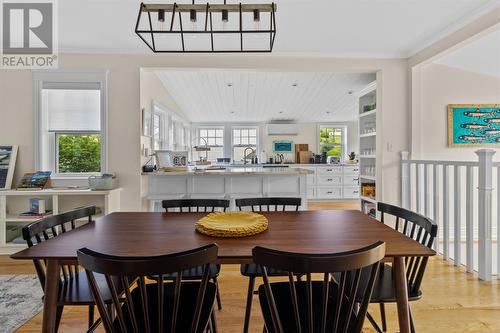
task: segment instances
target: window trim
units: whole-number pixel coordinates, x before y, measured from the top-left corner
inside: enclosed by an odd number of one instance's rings
[[[34,146],[35,170],[41,170],[42,146],[42,142],[41,138],[42,132],[42,115],[41,94],[45,83],[49,86],[74,88],[80,85],[83,89],[90,84],[98,84],[100,92],[100,112],[101,128],[100,132],[101,136],[101,173],[108,172],[108,162],[108,130],[107,126],[108,120],[108,81],[109,71],[105,70],[83,70],[79,71],[65,70],[33,70],[32,74],[33,82],[33,102],[34,124]],[[96,173],[73,173],[69,174],[65,173],[57,173],[55,164],[54,163],[51,178],[54,179],[83,179]],[[56,150],[55,144],[53,140],[49,140],[49,159],[53,164]]]
[[[231,145],[230,149],[231,153],[231,160],[236,162],[235,159],[234,152],[234,148],[237,147],[242,147],[255,146],[255,152],[256,156],[261,156],[259,155],[260,147],[260,127],[257,125],[232,125],[234,126],[230,126],[230,131]],[[250,144],[244,145],[246,144],[241,144],[235,145],[234,140],[234,129],[255,129],[256,131],[256,144],[254,145]]]
[[[344,156],[347,150],[348,136],[348,127],[346,124],[338,123],[318,123],[317,128],[316,134],[317,150],[319,152],[321,152],[321,147],[323,146],[327,146],[329,145],[324,144],[322,145],[320,141],[320,132],[322,128],[342,128],[342,143],[340,144],[341,148],[341,154],[340,158],[342,162],[345,158]],[[333,147],[338,146],[335,144],[331,145],[330,146]]]
[[[209,129],[218,130],[222,130],[223,135],[222,140],[223,144],[221,145],[208,145],[208,139],[207,142],[207,147],[222,148],[223,153],[222,157],[226,156],[225,155],[226,149],[226,133],[227,135],[224,125],[198,125],[194,127],[194,135],[191,139],[192,142],[190,144],[191,148],[190,151],[193,151],[192,146],[196,145],[196,144],[195,140],[200,138],[200,131],[203,130],[211,130]],[[192,162],[194,162],[194,156],[191,156]]]

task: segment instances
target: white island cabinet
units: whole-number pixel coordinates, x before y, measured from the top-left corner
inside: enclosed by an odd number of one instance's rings
[[[302,204],[301,209],[307,209],[307,175],[314,172],[301,168],[274,168],[252,167],[231,167],[224,170],[213,170],[201,172],[188,171],[174,172],[158,172],[147,174],[149,181],[148,192],[146,198],[149,203],[149,211],[161,211],[161,201],[167,199],[196,198],[210,198],[227,199],[231,201],[230,210],[236,210],[234,199],[254,197],[302,197]]]

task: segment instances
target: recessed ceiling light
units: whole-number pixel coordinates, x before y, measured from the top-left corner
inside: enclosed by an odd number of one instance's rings
[[[346,93],[350,95],[354,93],[355,92],[351,90]]]
[[[326,114],[330,114],[331,112],[330,111],[326,111]]]
[[[284,112],[283,111],[279,111],[279,114],[283,114]]]
[[[298,87],[298,83],[292,83],[292,87]]]
[[[230,114],[235,114],[235,111],[230,111]]]
[[[227,83],[227,85],[226,83],[227,87],[231,87],[234,85],[231,83]]]

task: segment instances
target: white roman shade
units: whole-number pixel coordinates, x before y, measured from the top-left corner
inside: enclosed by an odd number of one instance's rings
[[[69,90],[67,82],[64,89],[59,88],[57,84],[44,84],[42,91],[43,111],[47,116],[47,128],[49,132],[96,131],[101,131],[101,92],[99,83],[90,83],[70,85]]]

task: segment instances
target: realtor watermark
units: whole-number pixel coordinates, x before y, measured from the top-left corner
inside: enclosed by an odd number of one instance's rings
[[[32,0],[28,1],[12,0],[0,0],[1,37],[0,68],[5,69],[53,69],[58,67],[57,1],[55,0]]]

